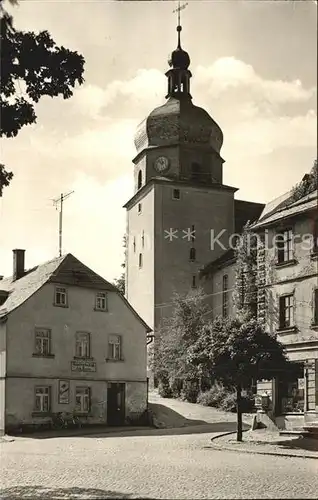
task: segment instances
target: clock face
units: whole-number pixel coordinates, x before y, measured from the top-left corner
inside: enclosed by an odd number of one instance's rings
[[[169,162],[168,158],[164,157],[165,156],[161,156],[156,159],[154,167],[155,167],[156,171],[161,173],[162,172],[166,171],[169,167]]]

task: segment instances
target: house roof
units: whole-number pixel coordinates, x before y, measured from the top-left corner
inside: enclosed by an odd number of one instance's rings
[[[265,204],[258,203],[245,201],[241,200],[234,200],[235,225],[235,233],[241,233],[245,225],[248,221],[252,222],[258,220],[258,219],[263,211]]]
[[[292,190],[291,190],[272,200],[265,205],[263,210],[259,217],[259,219],[264,219],[264,218],[269,216],[274,213],[278,210],[283,208],[288,205],[290,199],[292,195]]]
[[[232,249],[227,250],[219,257],[213,261],[209,263],[202,268],[200,272],[200,277],[203,277],[208,275],[226,266],[228,266],[236,262],[235,252],[234,249],[230,248]]]
[[[253,225],[253,229],[257,229],[275,223],[277,223],[285,219],[299,215],[303,213],[317,209],[318,205],[318,190],[316,190],[305,196],[293,203],[287,204],[279,205],[276,210],[271,212],[271,215],[263,216]]]
[[[0,308],[0,318],[9,314],[25,302],[44,285],[47,283],[56,283],[114,292],[117,293],[138,319],[141,322],[148,332],[152,331],[122,295],[118,291],[116,287],[90,269],[86,266],[70,253],[54,259],[26,271],[24,275],[19,279],[14,281],[12,277],[2,279],[0,282],[0,291],[7,292],[9,296]]]

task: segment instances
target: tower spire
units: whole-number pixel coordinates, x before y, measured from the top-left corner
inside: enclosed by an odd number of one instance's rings
[[[180,0],[178,2],[178,6],[173,12],[173,13],[177,13],[178,19],[177,31],[178,33],[178,43],[177,48],[180,49],[181,49],[181,33],[182,29],[181,22],[181,16],[180,14],[181,10],[185,9],[188,4],[188,2],[182,5],[180,5]]]
[[[186,8],[188,3],[181,5],[179,0],[178,6],[173,12],[177,12],[178,20],[177,30],[178,36],[178,46],[172,53],[168,62],[171,69],[166,74],[168,81],[168,93],[166,98],[171,97],[179,99],[191,99],[190,90],[190,84],[191,72],[189,71],[190,59],[189,54],[181,48],[181,38],[180,34],[182,29],[180,17],[180,11]]]

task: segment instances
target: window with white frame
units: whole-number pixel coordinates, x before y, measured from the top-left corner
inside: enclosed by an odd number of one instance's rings
[[[54,304],[57,306],[67,306],[67,289],[64,287],[56,287],[55,290],[55,299]]]
[[[47,329],[42,329],[36,328],[35,331],[35,354],[39,355],[40,356],[47,356],[51,354],[51,330]]]
[[[35,411],[40,412],[48,412],[50,411],[51,403],[51,388],[48,386],[38,386],[36,387],[35,388]]]
[[[294,326],[294,297],[293,293],[288,295],[282,296],[279,299],[279,327],[280,329],[289,328]]]
[[[122,340],[120,335],[111,335],[109,336],[108,349],[108,359],[113,360],[118,360],[122,359]]]
[[[75,356],[78,357],[82,358],[86,358],[90,357],[90,334],[86,332],[77,332],[76,335],[76,350],[75,348],[76,353]]]
[[[95,308],[96,310],[105,311],[107,310],[107,296],[106,292],[98,292],[96,293],[95,302]]]
[[[293,233],[292,229],[286,229],[286,230],[281,233],[282,234],[277,235],[277,262],[280,263],[288,262],[293,260]]]
[[[85,413],[89,412],[90,408],[90,400],[91,392],[89,387],[76,387],[75,402],[75,408],[76,412],[81,413]]]

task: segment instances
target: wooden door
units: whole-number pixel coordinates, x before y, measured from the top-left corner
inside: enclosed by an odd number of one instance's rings
[[[119,426],[124,425],[125,421],[125,383],[110,383],[107,390],[107,424],[111,426]]]

